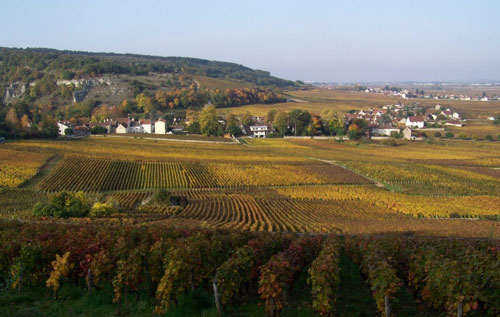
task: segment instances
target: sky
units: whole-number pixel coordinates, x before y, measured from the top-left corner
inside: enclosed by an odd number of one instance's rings
[[[0,47],[36,47],[103,52],[130,53],[165,56],[184,56],[233,62],[254,68],[270,71],[272,75],[293,80],[332,82],[408,81],[479,81],[500,80],[500,0],[415,0],[373,1],[267,0],[229,1],[209,0],[174,1],[88,0],[21,0],[11,1],[1,0],[0,19]]]

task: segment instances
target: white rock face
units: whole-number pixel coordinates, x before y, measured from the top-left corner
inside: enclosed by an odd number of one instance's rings
[[[92,88],[101,85],[105,85],[109,86],[115,83],[111,78],[103,77],[99,78],[76,79],[70,80],[59,80],[55,83],[59,86],[64,85],[73,85],[76,89],[73,94],[73,102],[79,102],[83,101]]]
[[[17,82],[10,84],[6,89],[4,97],[4,102],[7,103],[13,99],[21,97],[25,92],[28,86],[28,84],[20,82]]]

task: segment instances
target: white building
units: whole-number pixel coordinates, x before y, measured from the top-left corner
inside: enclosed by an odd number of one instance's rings
[[[257,126],[249,126],[251,134],[254,138],[265,138],[267,133],[268,133],[268,126],[264,125],[255,125]]]
[[[116,133],[121,134],[129,133],[128,132],[128,127],[127,123],[118,123],[117,127],[116,128]]]
[[[65,135],[65,130],[73,127],[71,123],[68,121],[58,121],[59,136],[60,135]]]
[[[132,119],[129,124],[128,129],[128,133],[142,133],[143,131],[142,127],[140,123],[140,121],[136,121]]]
[[[400,129],[395,127],[393,127],[390,125],[384,125],[382,126],[376,127],[371,129],[372,134],[379,135],[383,136],[381,135],[391,136],[391,133],[395,132],[396,133],[400,133]]]
[[[142,120],[140,121],[141,131],[143,133],[152,133],[154,132],[154,128],[155,126],[151,120]]]
[[[154,130],[155,134],[166,134],[166,121],[162,119],[158,119],[160,120],[155,121],[154,126]]]
[[[409,116],[406,121],[406,126],[408,127],[423,128],[425,124],[425,118],[421,116]]]

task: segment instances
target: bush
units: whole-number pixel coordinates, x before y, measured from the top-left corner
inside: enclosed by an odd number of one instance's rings
[[[64,135],[69,136],[69,135],[73,135],[74,133],[73,129],[69,128],[66,128],[64,131]]]
[[[66,192],[62,192],[53,196],[48,203],[43,203],[39,202],[34,206],[32,211],[35,216],[56,217],[68,218],[69,217],[84,217],[88,215],[90,211],[90,205],[85,196],[84,192],[79,192],[74,194]]]
[[[458,135],[458,139],[459,138],[463,140],[467,139],[467,135],[465,133],[461,133]]]
[[[454,137],[454,133],[450,132],[448,132],[445,134],[445,138],[453,138]]]
[[[500,134],[498,134],[497,137],[498,140],[500,140]]]
[[[440,132],[435,132],[434,135],[436,138],[441,138],[442,136]]]
[[[200,125],[198,121],[193,121],[188,127],[188,132],[194,134],[199,134],[201,133],[201,129]]]
[[[159,203],[170,203],[171,201],[172,196],[171,193],[164,189],[160,189],[155,195],[154,200]]]
[[[384,140],[382,144],[386,145],[387,146],[391,146],[395,147],[399,145],[399,144],[396,139],[392,138],[390,138],[385,140]]]
[[[111,204],[109,203],[104,203],[96,202],[92,207],[89,214],[92,217],[108,216],[114,214],[118,212],[117,208]]]
[[[93,134],[105,134],[109,131],[104,127],[100,126],[95,126],[93,127],[92,127],[90,131],[92,135]]]
[[[487,135],[486,134],[485,139],[489,141],[493,141],[493,139],[494,139],[492,135]]]

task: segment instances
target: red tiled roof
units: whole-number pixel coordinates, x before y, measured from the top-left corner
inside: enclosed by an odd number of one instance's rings
[[[411,121],[409,122],[425,122],[425,118],[422,116],[411,116],[407,118]]]

